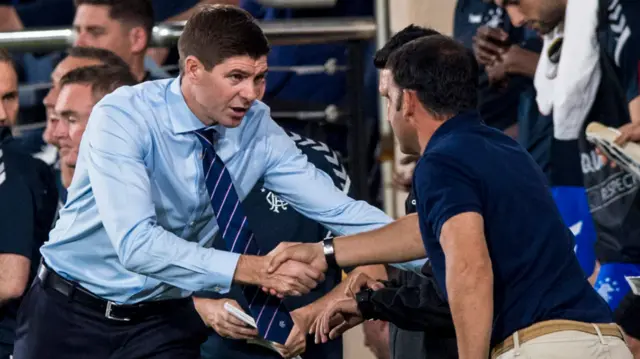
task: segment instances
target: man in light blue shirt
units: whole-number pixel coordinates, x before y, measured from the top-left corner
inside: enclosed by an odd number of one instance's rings
[[[260,28],[246,12],[233,7],[204,7],[189,20],[179,41],[181,76],[173,80],[161,80],[118,89],[95,105],[82,140],[76,169],[67,200],[48,242],[41,250],[44,260],[38,279],[26,297],[20,318],[15,359],[49,357],[196,358],[206,333],[189,297],[196,291],[226,292],[232,283],[245,285],[245,293],[254,290],[254,299],[264,294],[252,286],[267,288],[280,296],[305,294],[323,277],[317,268],[292,261],[273,274],[267,274],[269,256],[263,257],[242,213],[241,201],[261,177],[267,189],[274,191],[304,215],[321,223],[338,236],[370,230],[391,222],[386,215],[366,203],[352,200],[335,187],[330,177],[310,164],[283,130],[270,118],[268,106],[256,100],[264,90],[269,45]],[[257,315],[259,330],[266,337],[288,326],[286,320],[274,319],[287,317],[276,297],[269,297],[261,306],[275,311],[264,333]],[[219,228],[230,251],[209,248]]]

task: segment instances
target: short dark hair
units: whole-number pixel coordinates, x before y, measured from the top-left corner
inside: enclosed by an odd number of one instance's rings
[[[472,53],[463,46],[451,38],[443,35],[436,35],[419,38],[408,43],[391,54],[386,67],[391,70],[395,83],[402,89],[415,90],[418,98],[427,111],[439,116],[452,116],[464,111],[477,109],[478,66]]]
[[[180,58],[180,69],[184,70],[184,61],[189,56],[195,56],[203,64],[206,71],[210,71],[213,67],[234,56],[248,56],[255,59],[268,54],[270,50],[269,42],[254,18],[246,11],[230,5],[202,5],[188,20],[178,42],[178,47]]]
[[[129,69],[129,65],[120,57],[111,51],[106,49],[91,47],[73,47],[68,50],[66,55],[77,58],[90,59],[102,62],[103,64],[108,65],[113,67],[117,67]]]
[[[107,65],[96,65],[94,66],[80,67],[69,72],[62,77],[60,81],[60,87],[62,88],[67,85],[72,84],[83,84],[90,85],[95,100],[98,101],[121,86],[134,86],[137,82],[132,73],[127,69],[120,67],[115,67]]]
[[[3,48],[0,48],[0,62],[5,62],[10,64],[14,69],[15,70],[16,68],[14,60],[9,51]]]
[[[86,5],[109,6],[109,16],[113,19],[131,26],[140,26],[144,28],[147,34],[147,47],[151,40],[154,23],[154,14],[151,0],[73,0],[76,8],[82,5]]]
[[[383,47],[376,52],[373,60],[375,68],[380,69],[385,68],[391,54],[402,46],[411,41],[425,36],[440,35],[439,32],[430,28],[426,28],[412,24],[411,24],[398,32],[391,37]]]

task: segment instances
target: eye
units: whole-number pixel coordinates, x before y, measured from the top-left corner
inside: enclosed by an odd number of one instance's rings
[[[230,77],[234,82],[240,82],[245,79],[245,76],[241,74],[231,74]]]

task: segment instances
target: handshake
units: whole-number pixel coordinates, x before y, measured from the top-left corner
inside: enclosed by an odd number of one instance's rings
[[[308,293],[324,280],[324,274],[328,267],[324,254],[322,243],[291,243],[283,242],[265,256],[241,256],[238,264],[234,281],[240,284],[260,286],[264,292],[282,298],[286,296],[300,296]]]

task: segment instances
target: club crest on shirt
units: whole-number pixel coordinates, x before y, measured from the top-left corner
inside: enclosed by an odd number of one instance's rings
[[[267,191],[264,187],[263,189],[262,187],[261,192],[267,192],[265,199],[270,206],[270,210],[275,213],[280,213],[280,210],[286,211],[288,208],[288,202],[286,202],[279,198],[277,195],[270,191]]]

